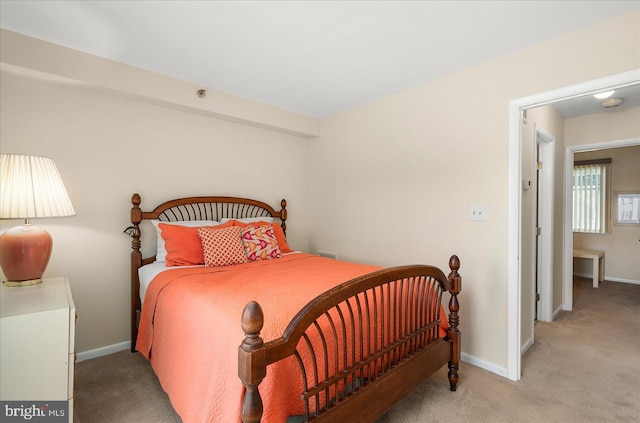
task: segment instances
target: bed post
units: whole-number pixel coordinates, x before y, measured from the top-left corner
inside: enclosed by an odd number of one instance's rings
[[[460,265],[459,259],[456,255],[452,255],[449,261],[449,266],[451,270],[448,276],[449,281],[453,284],[450,291],[451,297],[449,303],[449,328],[447,332],[447,338],[452,341],[452,358],[448,365],[449,370],[448,375],[451,391],[455,391],[458,380],[458,373],[461,350],[460,346],[459,317],[458,315],[459,307],[457,296],[461,290],[461,278],[458,272]]]
[[[258,386],[266,375],[266,351],[263,340],[259,335],[264,323],[264,314],[259,304],[253,300],[245,306],[242,316],[241,322],[245,337],[238,349],[238,375],[246,389],[242,402],[242,421],[245,423],[259,423],[262,416],[263,410],[262,400],[258,390]]]
[[[142,220],[142,211],[139,206],[141,202],[140,194],[134,193],[131,199],[132,204],[131,215],[131,222],[133,226],[127,229],[127,232],[132,238],[131,269],[131,353],[136,352],[137,327],[138,319],[138,312],[141,308],[139,296],[139,287],[138,270],[142,264],[142,257],[140,249],[141,245],[140,239],[141,235],[139,225]]]

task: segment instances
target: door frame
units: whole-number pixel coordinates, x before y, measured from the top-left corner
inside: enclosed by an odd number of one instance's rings
[[[635,84],[640,82],[640,68],[633,70],[525,97],[509,101],[508,177],[508,245],[507,268],[508,287],[507,298],[508,303],[507,312],[507,378],[517,381],[521,379],[521,326],[522,322],[521,297],[521,266],[522,244],[521,240],[522,224],[522,142],[521,113],[527,109],[541,106],[562,100],[583,96],[609,88],[617,88]],[[572,238],[567,239],[566,232],[567,213],[565,204],[564,219],[564,259],[567,264],[567,257],[572,258]],[[566,301],[572,299],[563,292],[563,310]],[[567,266],[565,266],[564,279],[563,284],[567,286]],[[567,245],[571,245],[570,251]]]
[[[541,232],[533,248],[537,248],[535,264],[537,270],[537,284],[533,283],[535,289],[536,284],[540,295],[540,301],[535,301],[535,291],[533,298],[537,313],[537,320],[548,322],[553,321],[553,314],[554,238],[554,195],[555,165],[555,137],[544,129],[538,124],[534,122],[534,137],[537,150],[537,160],[543,164],[542,177],[537,188],[539,196],[536,205]],[[532,329],[532,337],[534,332]]]

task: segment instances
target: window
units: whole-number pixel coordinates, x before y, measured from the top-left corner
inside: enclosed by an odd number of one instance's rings
[[[592,160],[575,162],[573,170],[573,231],[587,233],[607,233],[608,229],[609,213],[609,170],[611,159],[603,159],[601,160]]]

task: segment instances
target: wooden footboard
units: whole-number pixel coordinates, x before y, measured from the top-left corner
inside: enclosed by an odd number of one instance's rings
[[[460,264],[457,256],[452,256],[449,262],[451,272],[447,278],[439,268],[431,266],[407,266],[381,270],[346,282],[317,297],[301,310],[289,324],[280,338],[265,343],[259,335],[265,320],[260,305],[255,302],[248,303],[242,315],[242,327],[246,336],[238,350],[238,375],[246,388],[242,408],[242,418],[245,423],[259,423],[264,412],[259,386],[266,374],[268,365],[293,356],[299,365],[301,380],[287,382],[299,384],[304,413],[300,417],[302,421],[327,422],[342,422],[347,421],[372,422],[389,409],[392,405],[448,362],[450,387],[454,391],[458,380],[458,365],[460,357],[459,306],[457,296],[461,289],[461,278],[458,272]],[[444,338],[439,336],[442,295],[446,290],[452,295],[449,304],[449,327]]]

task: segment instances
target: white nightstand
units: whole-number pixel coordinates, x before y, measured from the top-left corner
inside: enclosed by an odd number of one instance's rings
[[[0,286],[0,371],[0,401],[68,401],[69,422],[73,421],[73,397],[75,353],[75,326],[76,312],[68,280],[64,278],[50,278],[37,285],[17,287]]]

